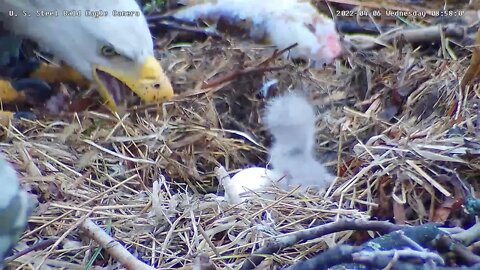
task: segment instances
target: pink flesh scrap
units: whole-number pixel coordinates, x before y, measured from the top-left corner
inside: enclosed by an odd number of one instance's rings
[[[335,58],[336,58],[341,54],[342,50],[342,48],[340,42],[336,33],[332,33],[322,37],[320,37],[316,36],[320,43],[323,39],[324,45],[320,48],[318,49],[316,55],[321,59],[317,59],[319,66],[323,65],[324,64],[329,64],[333,62]]]
[[[327,47],[329,48],[331,53],[334,58],[340,55],[342,49],[338,39],[338,35],[336,34],[331,34],[326,37],[326,39]]]

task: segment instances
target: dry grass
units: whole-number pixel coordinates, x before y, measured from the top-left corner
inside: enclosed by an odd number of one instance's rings
[[[38,197],[40,202],[19,245],[20,250],[44,239],[56,239],[56,244],[42,250],[29,253],[10,265],[24,269],[33,269],[43,263],[54,269],[83,269],[94,253],[96,245],[78,230],[79,222],[87,216],[104,226],[133,253],[157,268],[174,269],[191,263],[198,254],[206,253],[220,269],[237,269],[248,255],[268,239],[280,233],[295,231],[343,217],[395,219],[414,224],[435,220],[438,207],[450,196],[458,197],[462,191],[458,177],[475,179],[478,174],[477,103],[478,87],[465,90],[459,89],[459,81],[466,67],[465,54],[461,49],[458,61],[404,48],[401,52],[391,49],[344,56],[344,66],[315,72],[278,59],[274,65],[288,65],[285,70],[245,76],[205,91],[201,89],[202,83],[237,68],[253,66],[272,55],[272,48],[232,41],[208,42],[172,49],[162,56],[164,66],[181,95],[177,100],[154,110],[119,117],[92,112],[86,112],[70,117],[36,121],[16,121],[4,129],[1,151],[19,169],[23,186]],[[324,197],[307,194],[279,192],[286,195],[280,202],[257,198],[240,205],[230,205],[216,199],[217,185],[213,171],[216,166],[221,165],[232,171],[254,165],[264,165],[269,138],[260,122],[264,101],[256,94],[263,84],[271,79],[279,79],[278,89],[301,88],[311,89],[311,96],[321,111],[318,124],[319,154],[340,177]],[[297,245],[269,258],[265,264],[287,265],[349,238],[353,233],[345,232]],[[94,262],[98,269],[117,263],[103,252]]]

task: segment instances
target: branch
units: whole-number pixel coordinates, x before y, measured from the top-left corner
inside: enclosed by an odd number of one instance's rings
[[[413,227],[406,227],[403,229],[389,233],[380,237],[373,239],[363,244],[359,247],[338,247],[334,248],[333,255],[336,251],[343,254],[337,261],[330,259],[332,252],[328,250],[306,261],[303,261],[291,266],[290,270],[309,269],[325,269],[337,265],[349,269],[358,269],[366,265],[376,268],[407,269],[422,269],[423,265],[417,266],[413,264],[395,261],[403,254],[398,254],[399,249],[408,250],[407,254],[417,257],[424,257],[428,259],[435,257],[435,260],[442,261],[441,257],[437,256],[421,247],[421,245],[428,245],[440,235],[444,233],[434,224],[427,224]],[[412,247],[419,250],[411,250]],[[393,256],[390,254],[397,254]]]
[[[118,261],[128,270],[154,270],[156,269],[140,261],[123,247],[119,242],[115,240],[103,230],[89,219],[87,219],[80,225],[86,234],[86,235],[95,241],[113,257]]]
[[[241,270],[253,269],[261,263],[266,255],[271,255],[287,247],[292,246],[298,243],[303,242],[321,237],[325,235],[337,232],[349,230],[368,231],[377,231],[385,233],[391,232],[406,227],[397,225],[384,221],[351,220],[341,220],[326,224],[300,231],[281,235],[274,238],[273,241],[268,243],[253,254],[243,263]]]
[[[463,27],[452,24],[445,25],[437,25],[415,29],[403,29],[384,36],[379,36],[378,39],[381,43],[371,43],[363,45],[354,46],[358,49],[366,50],[371,49],[376,49],[384,47],[382,44],[393,44],[396,40],[401,39],[408,43],[414,44],[417,43],[426,43],[437,42],[441,41],[443,35],[448,38],[455,38],[462,39],[465,35],[465,30]]]
[[[20,251],[9,257],[4,260],[4,263],[7,264],[33,251],[41,250],[42,249],[43,250],[57,242],[56,241],[56,239],[46,239],[48,240],[43,240],[36,243],[23,250]]]
[[[345,245],[340,245],[342,246],[337,246],[326,251],[312,258],[295,264],[285,269],[286,270],[302,270],[327,269],[332,266],[345,263],[349,263],[353,262],[352,254],[360,250],[360,247],[356,247]]]
[[[184,24],[192,26],[196,26],[197,24],[197,22],[191,20],[181,19],[176,17],[172,15],[148,15],[150,16],[146,16],[146,18],[147,22],[152,23],[156,23],[162,21],[167,21],[174,22],[180,24]]]
[[[480,238],[480,223],[477,223],[468,229],[462,232],[452,235],[452,238],[457,240],[460,241],[467,246],[476,241]]]
[[[436,253],[424,251],[419,251],[408,249],[402,250],[390,250],[382,251],[384,250],[372,251],[360,251],[352,254],[353,260],[358,263],[366,263],[370,264],[376,261],[383,260],[387,259],[389,261],[394,257],[403,258],[401,257],[414,258],[418,258],[422,260],[431,260],[439,264],[443,264],[445,263],[442,257]]]
[[[453,252],[461,261],[468,265],[474,265],[480,263],[480,257],[471,251],[471,250],[465,246],[469,245],[477,239],[479,238],[480,230],[479,224],[475,224],[475,225],[468,229],[459,233],[441,236],[438,240],[434,243],[437,250],[444,250]]]
[[[298,46],[298,43],[295,43],[281,50],[275,50],[273,54],[269,57],[263,61],[259,64],[257,65],[258,67],[267,65],[268,64],[279,57],[284,53]]]
[[[299,45],[295,43],[281,50],[276,50],[271,56],[264,60],[254,67],[249,67],[233,71],[224,76],[220,78],[209,81],[204,83],[202,87],[203,89],[207,88],[211,88],[219,85],[226,82],[231,81],[238,77],[243,76],[254,73],[263,73],[271,71],[276,71],[281,70],[286,68],[288,66],[268,67],[267,65],[274,60],[279,57],[284,53]]]
[[[320,254],[308,260],[297,263],[285,269],[288,270],[303,270],[328,269],[333,266],[351,264],[345,269],[380,269],[403,270],[427,270],[431,269],[442,270],[476,270],[480,269],[480,263],[469,267],[457,267],[433,266],[427,263],[419,264],[410,263],[406,262],[396,261],[395,258],[406,257],[414,257],[424,259],[434,259],[440,261],[441,257],[435,253],[427,252],[420,252],[411,250],[371,251],[360,251],[362,247],[354,247],[345,245],[335,247]],[[346,267],[335,267],[335,269],[343,269]],[[353,265],[350,263],[356,263]]]
[[[157,22],[154,27],[162,27],[164,28],[187,32],[198,34],[203,34],[203,35],[215,38],[224,38],[221,34],[216,31],[209,28],[203,28],[191,26],[186,26],[174,23],[164,22]]]

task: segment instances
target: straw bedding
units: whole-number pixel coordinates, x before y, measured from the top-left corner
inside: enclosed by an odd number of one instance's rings
[[[140,109],[122,118],[93,111],[35,121],[16,120],[2,130],[1,151],[18,169],[25,188],[39,199],[40,204],[18,246],[20,250],[51,238],[54,244],[19,258],[26,270],[43,262],[53,269],[79,269],[91,259],[97,245],[78,230],[79,221],[88,216],[106,229],[135,255],[155,267],[166,269],[180,268],[191,263],[198,254],[207,254],[219,269],[238,269],[245,258],[270,238],[281,233],[292,232],[345,217],[359,219],[374,218],[416,224],[432,221],[445,221],[454,208],[452,200],[462,196],[461,178],[470,181],[476,191],[475,180],[479,172],[478,157],[477,86],[460,90],[459,81],[467,66],[468,50],[456,48],[458,60],[442,54],[442,46],[434,53],[410,48],[388,48],[360,53],[349,53],[340,60],[344,65],[331,66],[319,71],[310,70],[297,63],[277,58],[268,65],[284,67],[275,71],[244,74],[205,90],[200,87],[207,81],[221,78],[230,72],[255,66],[272,55],[272,48],[230,38],[222,41],[209,40],[158,52],[164,66],[180,96],[174,101],[157,108]],[[263,85],[274,79],[278,80],[274,90],[281,92],[287,89],[309,88],[313,102],[319,107],[318,130],[318,155],[339,178],[324,196],[276,190],[283,198],[276,202],[258,197],[239,205],[230,205],[215,198],[221,191],[213,169],[221,164],[230,172],[251,166],[265,165],[270,138],[261,121],[265,100],[259,92]],[[352,232],[347,231],[296,245],[268,258],[263,265],[287,265],[352,238]],[[103,251],[94,263],[96,269],[119,264]],[[451,218],[449,222],[465,222]]]

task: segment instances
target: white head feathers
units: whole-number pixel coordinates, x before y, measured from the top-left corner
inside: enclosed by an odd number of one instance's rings
[[[92,79],[92,63],[107,66],[111,66],[110,60],[100,56],[102,46],[111,46],[119,53],[129,59],[138,63],[142,63],[145,57],[153,55],[153,44],[147,23],[144,16],[135,0],[111,0],[107,1],[87,0],[50,0],[46,1],[40,0],[0,0],[0,11],[5,12],[11,10],[16,13],[17,17],[10,17],[3,13],[2,20],[17,34],[35,40],[45,49],[49,50],[59,58],[68,63],[88,79]],[[113,11],[131,11],[132,16],[114,16]],[[79,11],[81,16],[64,16],[63,11]],[[56,10],[57,14],[42,17],[40,11],[49,12]],[[112,29],[122,29],[113,33]]]

